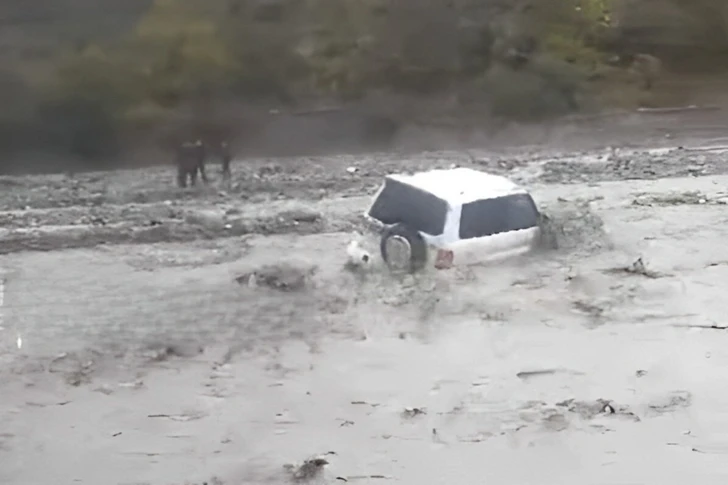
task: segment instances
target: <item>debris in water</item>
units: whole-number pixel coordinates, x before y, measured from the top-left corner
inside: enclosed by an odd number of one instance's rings
[[[253,289],[257,287],[257,279],[255,273],[253,273],[248,277],[247,286],[252,289]]]
[[[694,447],[690,450],[697,453],[706,454],[720,454],[724,455],[728,454],[728,447],[720,445],[716,446],[708,446]]]
[[[395,478],[390,476],[384,475],[355,475],[357,476],[341,477],[337,477],[337,480],[346,481],[344,482],[359,480],[371,480],[375,479],[382,480],[392,480]]]
[[[602,318],[605,311],[605,308],[597,304],[586,302],[582,300],[577,300],[572,302],[572,306],[577,310],[586,314],[590,317],[598,320]]]
[[[432,428],[432,441],[435,443],[447,445],[448,443],[441,437],[436,428]]]
[[[36,407],[46,407],[51,405],[58,406],[64,406],[72,402],[73,401],[63,401],[51,403],[41,403],[28,401],[27,400],[26,405]]]
[[[552,375],[559,373],[563,373],[575,375],[583,375],[579,372],[566,369],[561,369],[557,368],[555,369],[545,369],[529,371],[522,371],[517,373],[516,375],[519,379],[526,380],[533,377]]]
[[[205,349],[199,345],[182,343],[166,344],[154,343],[148,345],[142,352],[143,357],[150,362],[163,362],[172,358],[191,358],[202,353]]]
[[[547,370],[525,371],[517,372],[516,376],[521,379],[527,379],[530,377],[550,375],[556,374],[557,370],[555,369],[545,369]]]
[[[95,364],[93,360],[86,360],[84,356],[80,356],[74,353],[71,354],[63,352],[51,360],[48,367],[50,373],[62,373],[67,383],[75,387],[79,386],[83,383],[88,383],[91,379]]]
[[[206,416],[205,414],[201,413],[193,413],[191,414],[170,415],[168,414],[150,414],[146,417],[151,418],[165,418],[181,422],[186,422],[200,419]]]
[[[562,414],[553,410],[547,410],[545,415],[541,423],[545,429],[558,432],[563,431],[569,427],[569,423],[566,417]]]
[[[352,271],[359,271],[369,267],[372,261],[372,256],[368,251],[361,247],[359,241],[355,239],[350,242],[346,248],[347,258],[345,269]]]
[[[351,404],[354,405],[368,405],[372,407],[377,407],[381,405],[378,403],[370,403],[365,401],[359,400],[357,401],[351,401]]]
[[[650,270],[646,266],[642,257],[639,258],[629,265],[630,266],[615,268],[604,270],[605,273],[639,275],[644,276],[648,278],[655,279],[666,276],[666,275]]]
[[[556,403],[556,406],[566,408],[569,412],[577,414],[583,419],[590,420],[601,415],[614,415],[627,418],[633,421],[640,421],[640,418],[633,413],[627,406],[619,405],[607,399],[597,399],[593,401],[577,401],[573,399],[569,399],[564,401]]]
[[[144,387],[144,382],[140,379],[138,380],[127,382],[122,382],[118,384],[119,387],[124,388],[139,389],[143,387]]]
[[[73,387],[77,387],[84,383],[90,383],[90,378],[88,374],[85,370],[79,370],[81,371],[74,372],[66,376],[66,382]]]
[[[688,205],[703,205],[712,201],[707,196],[697,191],[688,191],[688,192],[665,194],[667,195],[655,194],[640,194],[633,200],[632,204],[638,206],[665,206]],[[715,203],[720,203],[716,201]]]
[[[279,263],[281,264],[267,265],[263,266],[251,272],[239,276],[235,279],[239,284],[260,286],[264,286],[281,291],[288,292],[301,291],[306,287],[308,279],[317,271],[317,267],[311,266],[305,268],[286,263]]]
[[[335,455],[335,452],[328,452],[323,455],[315,456],[305,460],[300,464],[286,464],[282,467],[290,474],[292,479],[296,481],[307,481],[317,477],[329,462],[325,457],[327,455]]]
[[[108,385],[104,384],[93,390],[96,392],[99,392],[106,395],[110,395],[113,393],[113,389]]]
[[[286,221],[292,221],[295,223],[314,223],[319,221],[322,219],[322,215],[318,212],[306,209],[293,209],[291,210],[284,211],[278,214],[278,217]]]
[[[728,330],[728,324],[722,323],[714,323],[710,324],[674,324],[670,326],[681,328],[688,328],[705,329],[724,330]]]
[[[603,220],[593,212],[590,207],[591,200],[574,200],[567,203],[561,203],[549,208],[544,206],[540,215],[540,232],[538,247],[543,250],[558,250],[572,252],[578,251],[592,252],[611,247],[611,243],[605,232]]]
[[[659,399],[654,400],[648,404],[648,409],[654,414],[664,414],[677,411],[678,409],[690,407],[692,403],[692,394],[687,391],[674,391]]]
[[[421,415],[427,414],[425,408],[410,407],[406,407],[401,414],[403,418],[412,418]]]

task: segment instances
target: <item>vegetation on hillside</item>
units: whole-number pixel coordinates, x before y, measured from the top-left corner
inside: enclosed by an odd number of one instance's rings
[[[130,140],[160,141],[163,126],[175,127],[163,133],[167,142],[175,142],[194,122],[212,125],[221,104],[292,106],[322,98],[347,102],[363,98],[373,91],[419,97],[458,92],[466,88],[490,115],[525,120],[557,115],[595,106],[595,91],[605,89],[605,76],[627,73],[625,58],[649,48],[658,51],[669,39],[683,38],[682,55],[695,59],[695,52],[712,52],[705,64],[710,67],[728,51],[728,5],[708,0],[655,0],[638,4],[629,0],[543,0],[536,2],[509,0],[223,0],[208,3],[202,0],[138,0],[139,16],[128,27],[104,36],[95,29],[66,39],[45,55],[21,56],[0,74],[4,111],[0,119],[0,142],[5,151],[25,150],[30,142],[65,155],[96,160],[114,155]],[[682,14],[683,23],[664,20]]]

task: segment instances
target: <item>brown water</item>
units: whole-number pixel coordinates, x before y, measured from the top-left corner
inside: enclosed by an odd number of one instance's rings
[[[3,356],[0,444],[2,483],[30,485],[53,483],[201,483],[215,475],[228,484],[285,483],[283,464],[335,450],[318,482],[333,483],[338,475],[353,482],[537,484],[718,483],[728,472],[723,455],[728,452],[728,397],[719,391],[728,364],[724,330],[685,328],[723,323],[722,292],[728,269],[719,249],[726,235],[725,176],[716,176],[541,186],[537,168],[526,168],[519,175],[533,183],[535,200],[553,212],[583,211],[570,224],[571,249],[496,266],[466,268],[397,282],[377,269],[363,281],[342,270],[349,233],[234,238],[190,243],[122,246],[4,256]],[[286,294],[234,284],[236,274],[283,260],[318,269],[303,292]],[[310,203],[334,221],[361,212],[368,197]],[[139,346],[177,344],[183,357],[164,358]],[[654,277],[619,272],[641,255]],[[615,415],[600,415],[599,398],[614,401]],[[411,418],[401,415],[407,407],[424,408],[425,413]],[[205,345],[205,351],[197,356],[191,343]],[[71,354],[52,362],[49,357],[61,352]]]

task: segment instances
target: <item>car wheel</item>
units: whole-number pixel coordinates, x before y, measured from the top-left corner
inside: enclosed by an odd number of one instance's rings
[[[390,269],[397,271],[401,271],[413,273],[423,269],[426,264],[427,258],[427,247],[425,241],[419,233],[403,224],[397,224],[384,230],[381,240],[380,247],[382,258]]]

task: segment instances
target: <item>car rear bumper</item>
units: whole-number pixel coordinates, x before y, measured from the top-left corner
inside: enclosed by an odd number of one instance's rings
[[[467,240],[462,240],[452,244],[441,246],[428,244],[428,266],[438,269],[447,269],[451,267],[496,262],[526,254],[534,249],[540,236],[540,230],[537,226],[527,229]]]

